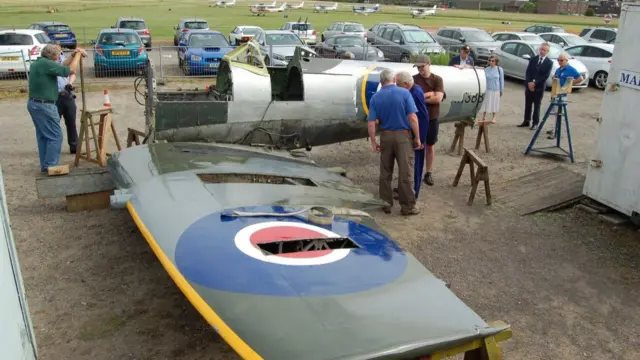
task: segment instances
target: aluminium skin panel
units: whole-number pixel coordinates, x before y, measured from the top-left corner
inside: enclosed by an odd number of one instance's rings
[[[594,150],[589,159],[602,161],[602,167],[589,166],[583,192],[587,196],[629,216],[637,215],[640,211],[640,122],[637,115],[640,111],[640,62],[637,55],[640,48],[640,37],[637,36],[640,31],[640,4],[623,4],[618,32],[608,80],[608,84],[618,84],[617,90],[605,89],[601,110],[602,121],[599,126],[597,141]]]

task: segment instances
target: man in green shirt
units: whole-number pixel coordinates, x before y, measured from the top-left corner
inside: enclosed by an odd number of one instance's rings
[[[82,56],[86,56],[86,52],[79,48],[75,49],[72,56],[60,65],[58,61],[61,51],[59,47],[53,44],[46,44],[41,53],[41,57],[31,64],[29,71],[29,99],[27,103],[27,107],[35,127],[41,171],[46,172],[48,168],[58,164],[62,147],[63,138],[59,115],[56,104],[59,94],[57,84],[57,76],[67,77],[75,72]]]

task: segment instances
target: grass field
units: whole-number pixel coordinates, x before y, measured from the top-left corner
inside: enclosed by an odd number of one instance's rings
[[[176,3],[176,0],[101,0],[85,0],[81,1],[63,0],[52,2],[38,0],[30,2],[11,0],[0,3],[1,27],[25,27],[34,22],[41,21],[61,21],[73,27],[80,41],[93,40],[100,29],[110,27],[119,16],[139,16],[145,19],[152,33],[154,44],[158,44],[158,40],[171,40],[173,35],[172,27],[183,17],[199,17],[207,20],[212,28],[227,34],[237,25],[255,25],[271,29],[277,29],[285,22],[305,18],[320,32],[335,21],[356,21],[368,28],[378,22],[386,21],[420,25],[426,28],[437,28],[443,26],[470,26],[482,28],[490,32],[502,30],[522,30],[528,26],[537,23],[550,23],[562,25],[569,31],[578,32],[587,26],[605,26],[602,18],[596,17],[507,13],[489,11],[481,11],[448,9],[423,19],[412,19],[407,7],[382,6],[382,13],[365,16],[353,14],[351,8],[352,4],[340,3],[337,11],[326,14],[312,13],[312,7],[315,2],[305,1],[305,9],[269,14],[263,17],[251,16],[248,10],[248,4],[262,2],[257,0],[238,0],[235,7],[227,8],[210,8],[207,0],[189,0]],[[46,13],[49,7],[55,8],[58,12],[52,14]],[[500,24],[504,20],[512,21],[510,25]],[[610,26],[617,26],[617,18]],[[288,2],[298,4],[298,0]]]

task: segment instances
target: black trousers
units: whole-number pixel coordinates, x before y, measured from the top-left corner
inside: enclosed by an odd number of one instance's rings
[[[525,102],[524,119],[524,123],[530,124],[532,119],[533,121],[532,125],[538,125],[540,120],[540,112],[541,102],[544,95],[544,88],[540,89],[536,89],[532,92],[527,87],[525,90]],[[532,117],[532,109],[533,111],[533,120]]]
[[[69,148],[71,153],[75,153],[77,144],[78,137],[76,125],[76,118],[77,108],[74,96],[66,94],[66,95],[61,94],[58,98],[56,104],[58,111],[59,115],[64,118],[65,125],[67,132],[67,136]]]

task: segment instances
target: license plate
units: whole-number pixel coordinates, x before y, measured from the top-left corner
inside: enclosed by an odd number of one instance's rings
[[[0,60],[5,61],[18,61],[19,59],[19,57],[3,57],[1,58],[0,59]]]
[[[114,50],[113,52],[112,50],[112,55],[122,56],[123,55],[129,55],[129,51],[125,50]]]
[[[218,64],[216,63],[211,63],[213,64],[208,64],[209,69],[210,68],[214,68],[218,67]]]
[[[58,38],[66,37],[68,35],[64,34],[55,34],[55,37]]]

